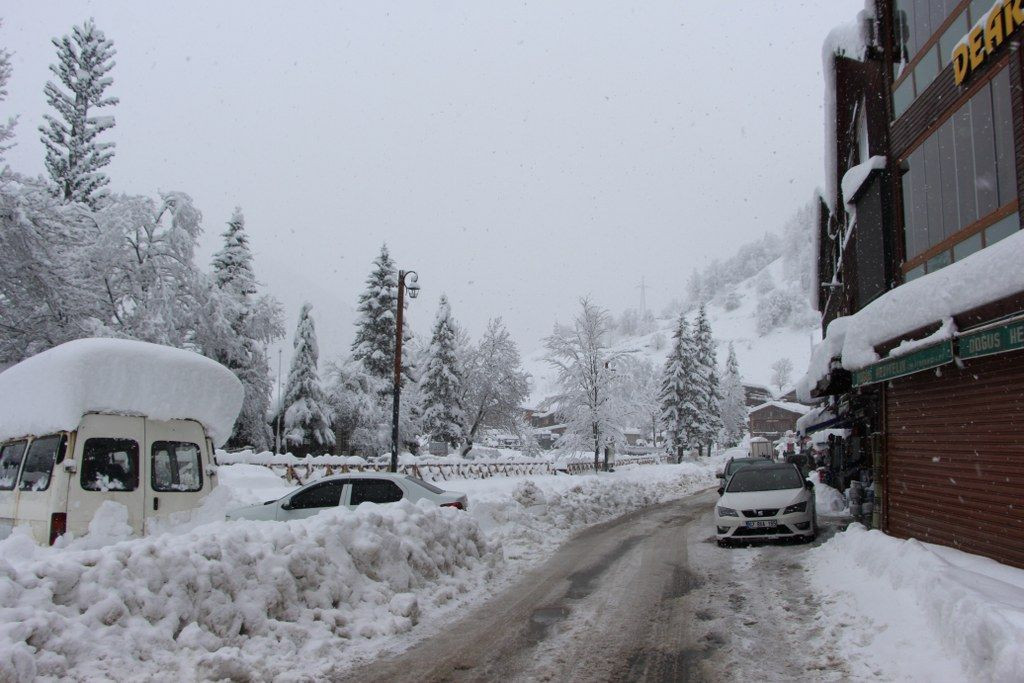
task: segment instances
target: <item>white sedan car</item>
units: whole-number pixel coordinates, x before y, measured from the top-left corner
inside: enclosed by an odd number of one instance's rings
[[[280,499],[230,511],[226,515],[226,519],[274,520],[283,521],[310,517],[325,509],[343,506],[354,508],[365,502],[382,504],[406,500],[413,502],[428,500],[440,506],[465,510],[468,506],[467,496],[461,493],[445,491],[423,480],[403,474],[383,473],[352,473],[329,476],[306,485]]]
[[[719,492],[721,496],[715,510],[716,537],[719,545],[724,546],[736,541],[767,539],[796,538],[808,541],[815,539],[817,531],[813,485],[804,479],[796,464],[779,464],[743,468],[735,472]]]

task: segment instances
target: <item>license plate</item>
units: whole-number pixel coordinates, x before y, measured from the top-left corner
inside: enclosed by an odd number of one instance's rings
[[[777,526],[777,520],[760,520],[758,521],[747,521],[745,524],[747,528],[773,528]]]

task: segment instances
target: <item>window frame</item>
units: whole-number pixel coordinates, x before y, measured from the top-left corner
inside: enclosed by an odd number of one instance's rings
[[[143,479],[141,475],[141,456],[142,450],[138,441],[129,437],[90,437],[85,440],[82,446],[82,464],[79,477],[79,485],[83,491],[103,493],[131,493],[138,490]],[[134,477],[129,479],[127,483],[135,485],[122,489],[104,489],[86,485],[87,461],[88,448],[91,441],[105,441],[128,442],[134,445]],[[121,451],[107,451],[107,455]],[[131,452],[126,451],[131,462]]]
[[[62,461],[68,444],[68,437],[66,432],[55,433],[33,438],[24,452],[19,475],[17,479],[17,490],[30,493],[47,491],[53,479],[53,472],[56,465]],[[24,488],[24,477],[31,452],[36,443],[54,437],[59,438],[47,471],[47,477],[46,486],[39,488]]]

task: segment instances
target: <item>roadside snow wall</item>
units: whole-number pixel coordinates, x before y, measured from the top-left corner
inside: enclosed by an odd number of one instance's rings
[[[217,447],[229,438],[242,403],[244,388],[232,372],[215,361],[190,351],[125,339],[88,338],[68,342],[31,357],[0,373],[0,440],[32,434],[39,435],[77,428],[84,413],[95,412],[146,416],[154,420],[193,419],[202,423]]]

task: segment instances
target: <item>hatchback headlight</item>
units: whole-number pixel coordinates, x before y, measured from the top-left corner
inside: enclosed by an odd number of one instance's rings
[[[736,510],[730,508],[718,506],[717,509],[718,515],[722,517],[729,516],[737,517],[739,516]]]
[[[785,508],[783,514],[787,514],[799,512],[805,512],[807,507],[807,501],[802,501],[802,502],[791,505]]]

